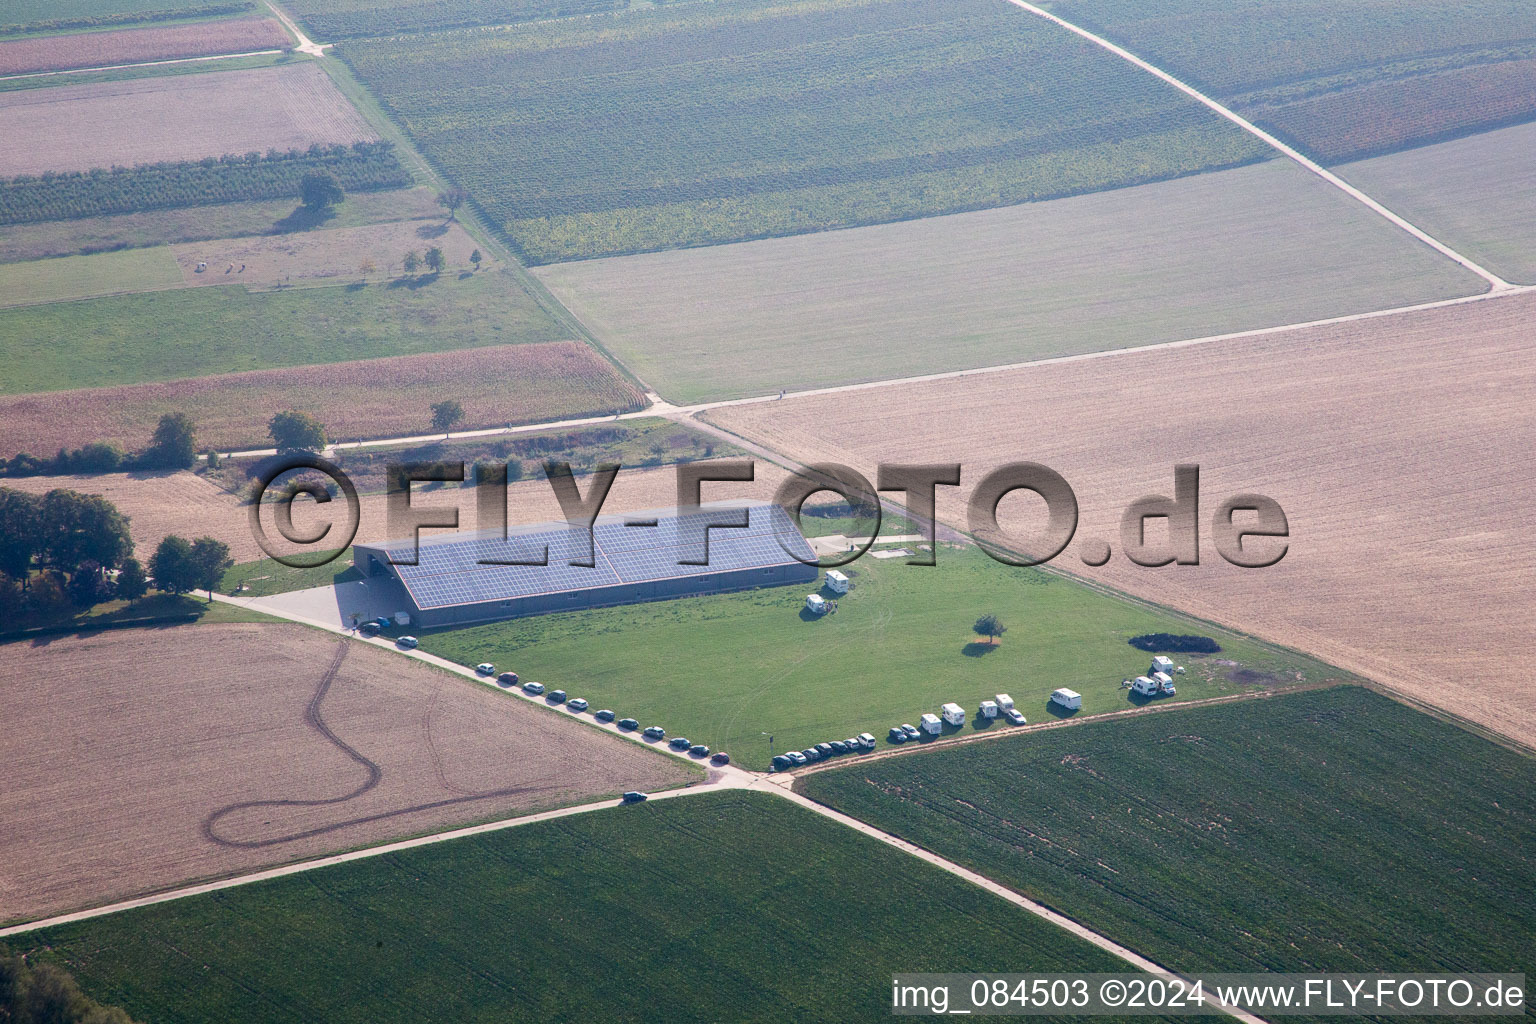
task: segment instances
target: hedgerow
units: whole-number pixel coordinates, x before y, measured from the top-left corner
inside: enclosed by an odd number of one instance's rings
[[[330,171],[346,191],[366,191],[407,186],[412,179],[398,161],[391,142],[381,141],[329,146],[314,145],[305,150],[254,152],[190,162],[172,162],[20,177],[0,181],[0,225],[71,219],[150,210],[298,196],[302,175],[313,170]]]

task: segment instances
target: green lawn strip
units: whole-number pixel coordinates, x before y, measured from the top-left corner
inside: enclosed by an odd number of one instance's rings
[[[804,793],[975,869],[1173,968],[1189,971],[1536,971],[1536,761],[1362,688],[1337,688],[1096,723],[813,774],[802,783]]]
[[[856,587],[838,600],[838,612],[818,618],[803,610],[809,585],[538,616],[421,635],[423,649],[466,665],[488,661],[641,721],[726,751],[749,768],[767,768],[771,733],[776,752],[869,731],[884,743],[888,728],[955,700],[973,715],[980,700],[1008,692],[1031,721],[1047,720],[1050,691],[1065,685],[1083,693],[1085,715],[1132,707],[1121,681],[1145,671],[1151,656],[1126,643],[1132,636],[1160,632],[1212,635],[1224,649],[1211,657],[1182,659],[1189,672],[1178,679],[1179,701],[1340,677],[1340,673],[1304,656],[1270,647],[1141,603],[1135,603],[1041,571],[1000,565],[976,550],[945,547],[934,567],[908,566],[903,559],[863,558],[846,568]],[[995,612],[1009,629],[995,646],[971,631],[976,618]],[[970,723],[946,733],[970,735],[978,726]]]
[[[1124,962],[957,878],[770,795],[723,792],[585,814],[407,851],[54,928],[29,937],[17,947],[68,966],[88,992],[159,1024],[251,1024],[305,1020],[367,1024],[429,1020],[488,1022],[887,1020],[894,971],[1116,971]]]
[[[212,374],[538,341],[563,340],[567,335],[509,275],[493,272],[414,285],[396,283],[296,289],[252,294],[239,287],[202,287],[0,310],[0,359],[6,364],[3,392],[22,393],[187,378]]]
[[[84,611],[42,618],[36,617],[9,622],[5,631],[0,633],[0,642],[11,642],[94,630],[151,627],[157,628],[201,622],[217,623],[238,622],[276,622],[281,620],[262,613],[222,603],[209,603],[200,596],[152,594],[133,602],[115,601],[104,602]]]

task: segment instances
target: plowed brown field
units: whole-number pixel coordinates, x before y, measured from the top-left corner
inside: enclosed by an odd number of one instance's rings
[[[629,789],[673,786],[691,778],[685,768],[647,750],[389,652],[294,625],[212,624],[108,633],[7,646],[0,660],[0,694],[6,726],[0,733],[6,784],[0,791],[0,921],[33,917],[374,842]]]
[[[0,43],[0,76],[50,70],[96,67],[206,55],[249,52],[290,47],[294,42],[276,19],[253,17],[173,26],[132,29],[117,31],[75,33]]]
[[[873,477],[877,463],[962,461],[964,488],[940,488],[942,520],[964,526],[963,498],[988,469],[1005,462],[1031,459],[1055,468],[1073,485],[1083,511],[1076,540],[1058,565],[1132,593],[1310,652],[1527,743],[1536,744],[1536,693],[1524,676],[1536,655],[1536,554],[1529,533],[1536,492],[1530,461],[1536,440],[1536,296],[1525,295],[1294,333],[1042,365],[991,375],[841,393],[715,410],[710,420],[802,461],[841,460]],[[1201,464],[1202,564],[1151,569],[1134,566],[1121,555],[1118,525],[1122,510],[1141,495],[1171,493],[1175,463]],[[1270,569],[1237,569],[1219,558],[1210,537],[1210,517],[1225,496],[1254,491],[1274,497],[1287,510],[1293,540],[1285,559]],[[1075,546],[1086,537],[1111,541],[1116,556],[1100,570],[1084,566]],[[1022,534],[1041,528],[1023,496],[1005,500],[1004,515]]]
[[[430,431],[430,403],[451,396],[462,404],[466,418],[454,429],[473,429],[631,410],[643,406],[643,395],[588,346],[575,342],[549,342],[227,374],[161,383],[0,397],[0,458],[22,451],[48,452],[98,441],[113,442],[130,451],[145,446],[162,414],[183,411],[195,419],[198,443],[223,450],[261,448],[272,444],[266,426],[276,411],[295,408],[319,416],[333,438],[409,436]]]

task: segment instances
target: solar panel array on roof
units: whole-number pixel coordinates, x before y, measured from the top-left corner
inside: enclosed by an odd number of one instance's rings
[[[706,524],[726,518],[730,505],[681,516],[669,511],[600,518],[593,526],[590,552],[584,530],[557,523],[513,532],[507,537],[481,534],[427,538],[418,546],[391,544],[386,550],[395,572],[421,610],[749,569],[815,561],[815,555],[781,507],[767,504],[748,507],[746,528],[718,527],[705,531]],[[699,557],[707,535],[708,564],[678,564],[682,559]],[[539,562],[547,557],[547,564],[484,564],[488,562]],[[633,520],[654,519],[655,525],[632,525]],[[589,560],[591,567],[570,564],[573,559]]]

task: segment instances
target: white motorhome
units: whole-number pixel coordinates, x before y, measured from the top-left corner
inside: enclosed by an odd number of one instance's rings
[[[930,713],[925,713],[920,717],[919,724],[919,729],[924,732],[931,735],[939,735],[942,730],[942,723],[938,717]]]
[[[1082,706],[1082,699],[1080,693],[1067,688],[1057,688],[1051,695],[1050,701],[1067,710],[1079,710]]]
[[[1147,676],[1139,676],[1132,682],[1131,691],[1137,695],[1149,697],[1156,696],[1159,692],[1159,686],[1157,682]]]
[[[833,569],[826,572],[826,587],[834,593],[845,594],[850,590],[851,584],[848,577],[840,571]]]
[[[805,608],[814,614],[819,615],[825,613],[828,607],[827,602],[819,594],[811,594],[806,597],[805,602]]]
[[[955,726],[963,725],[966,720],[966,711],[959,705],[952,702],[943,705],[941,709],[941,716],[944,722]]]
[[[1161,693],[1168,695],[1173,695],[1177,693],[1172,677],[1166,672],[1159,671],[1152,674],[1151,678],[1158,686]]]
[[[1000,713],[1000,709],[998,703],[992,700],[983,700],[979,706],[979,713],[982,718],[987,719],[996,719]]]
[[[1156,673],[1160,672],[1172,674],[1175,667],[1171,659],[1165,656],[1154,656],[1147,675],[1155,676]]]
[[[1015,704],[1014,699],[1009,695],[1005,693],[996,694],[995,700],[999,708],[1006,711],[1006,710],[1014,708]]]

